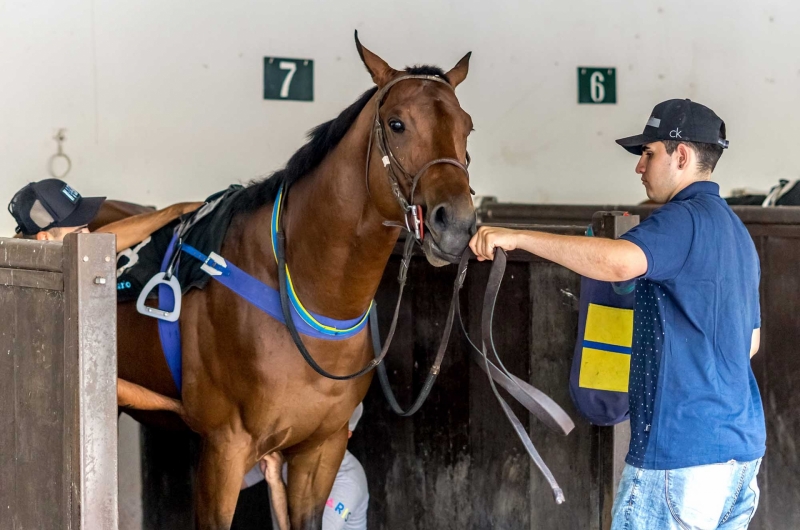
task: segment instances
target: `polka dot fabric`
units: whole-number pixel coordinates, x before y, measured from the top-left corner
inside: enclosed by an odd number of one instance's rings
[[[633,465],[641,465],[644,461],[652,426],[660,363],[662,355],[665,336],[665,324],[662,314],[662,299],[665,295],[660,286],[648,280],[638,280],[635,293],[634,328],[629,386],[631,441],[627,462]]]

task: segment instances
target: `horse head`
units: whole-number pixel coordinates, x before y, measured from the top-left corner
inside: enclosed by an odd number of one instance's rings
[[[392,68],[382,59],[361,44],[356,33],[356,43],[360,56],[378,88],[373,129],[368,150],[367,182],[375,191],[372,198],[377,208],[388,221],[397,223],[399,210],[402,224],[413,232],[421,211],[419,234],[428,261],[435,266],[458,262],[476,228],[476,218],[469,185],[467,139],[473,128],[471,116],[462,109],[455,94],[455,88],[467,77],[470,53],[465,56],[447,73],[433,67],[414,67],[399,71]]]

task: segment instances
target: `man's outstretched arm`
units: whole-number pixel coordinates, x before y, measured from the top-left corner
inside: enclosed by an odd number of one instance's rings
[[[645,253],[635,244],[628,241],[582,236],[569,236],[485,226],[480,228],[469,244],[480,260],[493,259],[495,248],[502,248],[508,251],[518,249],[526,251],[559,264],[583,276],[602,281],[624,281],[639,277],[647,272],[648,265]]]
[[[202,206],[203,202],[187,202],[173,205],[158,211],[145,213],[126,218],[109,224],[97,229],[95,233],[112,233],[116,235],[116,247],[117,252],[137,244],[159,229],[186,213],[193,211]]]

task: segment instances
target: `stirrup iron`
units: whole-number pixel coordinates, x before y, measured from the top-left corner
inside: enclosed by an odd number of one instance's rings
[[[139,313],[151,317],[170,322],[174,322],[178,320],[181,312],[181,289],[176,275],[172,274],[169,279],[166,279],[166,272],[159,272],[152,277],[144,287],[137,300],[136,308]],[[171,288],[174,296],[174,306],[172,311],[166,311],[161,309],[148,306],[145,303],[148,296],[155,288],[162,284]]]

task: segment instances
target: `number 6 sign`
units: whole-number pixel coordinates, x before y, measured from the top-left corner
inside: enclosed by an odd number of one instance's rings
[[[616,103],[616,68],[600,68],[578,67],[578,102],[582,104],[612,104]]]
[[[313,60],[307,59],[297,59],[270,57],[264,57],[264,99],[279,100],[313,101]]]

